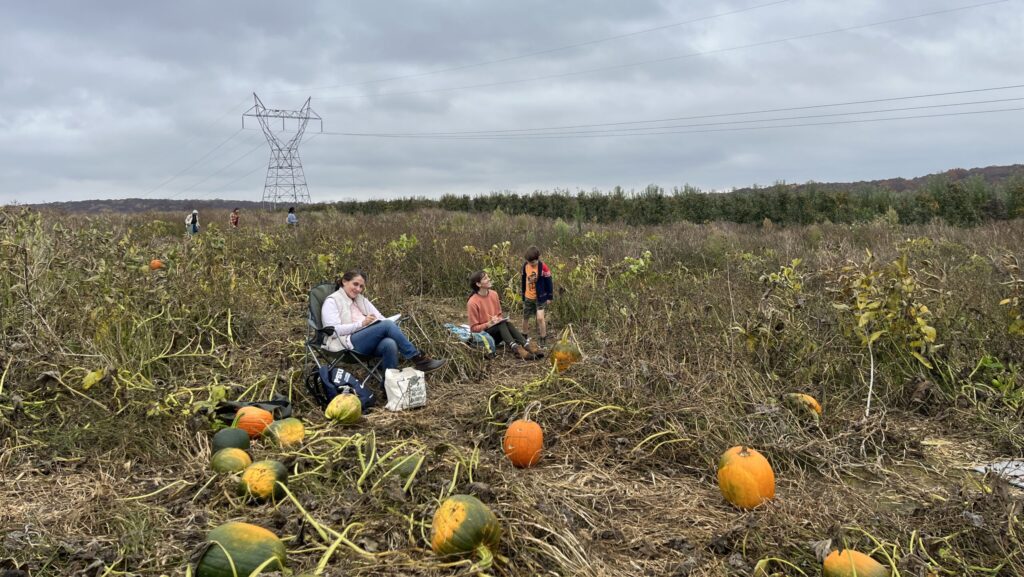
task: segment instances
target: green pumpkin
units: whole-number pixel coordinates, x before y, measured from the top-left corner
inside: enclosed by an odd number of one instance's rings
[[[502,532],[501,526],[492,511],[475,497],[468,495],[455,495],[445,500],[433,516],[431,545],[434,552],[444,556],[475,552],[482,558],[481,565],[488,567],[493,557],[493,550],[498,546]]]
[[[284,570],[286,558],[285,546],[275,534],[268,530],[258,526],[240,522],[230,522],[216,528],[209,533],[207,539],[209,545],[196,567],[196,577],[240,577],[247,576],[262,566],[260,573]]]
[[[222,449],[231,447],[240,449],[246,452],[250,447],[250,439],[248,433],[241,429],[234,427],[229,427],[219,431],[213,436],[212,443],[212,452],[215,454]]]
[[[220,473],[233,473],[242,471],[252,463],[250,456],[244,451],[240,449],[232,447],[227,447],[214,454],[211,460],[211,466],[214,471]]]
[[[281,485],[287,484],[288,472],[286,468],[281,462],[273,460],[264,460],[250,464],[242,473],[238,493],[263,501],[284,497],[284,491]]]
[[[301,445],[305,436],[305,428],[302,422],[296,418],[287,418],[278,421],[274,421],[267,429],[265,433],[273,438],[281,448],[289,448]]]
[[[343,424],[352,424],[357,422],[361,416],[361,402],[358,396],[350,394],[342,394],[334,397],[325,410],[325,416],[330,419]]]
[[[393,470],[403,479],[406,479],[414,474],[418,468],[422,467],[421,461],[425,461],[423,454],[418,453],[415,453],[401,457],[397,457],[392,463]]]

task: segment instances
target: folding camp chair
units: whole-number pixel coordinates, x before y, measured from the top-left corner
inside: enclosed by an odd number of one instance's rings
[[[307,388],[316,401],[324,407],[327,402],[326,396],[319,382],[319,376],[312,376],[313,372],[326,365],[329,370],[342,365],[357,366],[364,385],[369,386],[371,382],[376,382],[380,391],[384,392],[384,383],[383,358],[363,355],[351,350],[344,350],[337,352],[328,351],[324,346],[325,338],[334,332],[333,327],[322,327],[321,315],[323,303],[336,289],[335,282],[324,282],[314,287],[309,293],[308,330],[306,345],[305,369]]]

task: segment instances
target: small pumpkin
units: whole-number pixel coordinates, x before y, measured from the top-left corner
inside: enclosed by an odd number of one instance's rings
[[[276,535],[263,527],[241,522],[228,522],[214,529],[207,536],[208,546],[196,567],[196,577],[224,577],[247,576],[261,567],[260,573],[284,570],[286,559],[286,550],[284,545]]]
[[[575,342],[575,336],[573,332],[573,340],[570,341],[571,325],[564,330],[560,339],[551,349],[550,359],[558,372],[563,372],[576,363],[582,361],[582,352],[579,347]]]
[[[869,556],[851,549],[847,549],[840,551],[832,551],[825,559],[823,563],[823,577],[890,577],[891,572],[888,568]]]
[[[149,264],[149,270],[153,271],[165,269],[166,267],[165,263],[159,259],[152,259]]]
[[[361,406],[361,402],[358,396],[351,394],[341,394],[334,397],[325,409],[325,416],[330,419],[343,424],[352,424],[358,422],[362,415]]]
[[[506,430],[502,444],[505,454],[516,467],[525,468],[531,467],[539,461],[543,447],[543,431],[540,425],[529,418],[529,414],[534,405],[530,405],[524,414],[523,418],[513,421]]]
[[[426,456],[419,452],[399,457],[392,462],[392,468],[396,474],[404,480],[414,475],[422,466]]]
[[[288,472],[286,468],[281,462],[273,460],[263,460],[251,464],[242,472],[239,493],[263,501],[280,498],[285,495],[281,485],[287,484]]]
[[[727,501],[740,508],[751,509],[774,497],[775,493],[775,476],[770,464],[762,454],[751,448],[744,446],[737,446],[729,449],[720,457],[717,475],[718,483],[723,496]]]
[[[474,552],[480,556],[482,569],[488,567],[493,558],[493,551],[499,544],[502,531],[500,524],[492,511],[476,497],[469,495],[455,495],[445,500],[437,510],[433,518],[431,545],[434,552],[442,556],[462,554]]]
[[[267,428],[267,432],[281,447],[286,448],[294,447],[302,444],[305,436],[305,428],[302,422],[296,418],[290,417],[279,421],[275,421]]]
[[[785,404],[795,413],[799,416],[807,416],[816,420],[822,415],[822,408],[818,401],[812,396],[804,393],[786,393],[783,398]]]
[[[233,425],[247,432],[249,438],[256,438],[263,434],[265,430],[274,420],[273,414],[266,410],[255,406],[246,406],[237,410]]]
[[[248,467],[252,462],[251,457],[243,450],[232,447],[227,447],[215,453],[211,460],[211,466],[214,471],[220,473],[233,473],[242,471]]]
[[[237,448],[245,451],[250,448],[250,439],[247,432],[237,427],[229,427],[221,430],[214,434],[212,441],[212,452],[215,454],[221,450],[228,447]]]

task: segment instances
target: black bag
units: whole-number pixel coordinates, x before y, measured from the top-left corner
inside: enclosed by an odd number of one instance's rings
[[[376,403],[376,397],[374,393],[350,373],[340,368],[319,367],[311,372],[308,378],[307,385],[319,405],[324,409],[334,397],[340,394],[354,394],[358,396],[361,402],[362,412],[367,413]]]
[[[239,402],[233,401],[220,401],[215,408],[215,413],[218,419],[230,425],[234,422],[236,411],[244,406],[255,406],[271,412],[275,420],[287,418],[292,416],[292,409],[290,403],[287,398],[281,395],[275,395],[273,399],[268,401]]]

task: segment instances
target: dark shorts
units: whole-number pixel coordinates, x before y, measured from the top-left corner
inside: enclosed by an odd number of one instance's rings
[[[539,303],[533,299],[524,299],[524,317],[528,317],[536,315],[537,311],[542,311],[546,309],[548,302]]]

